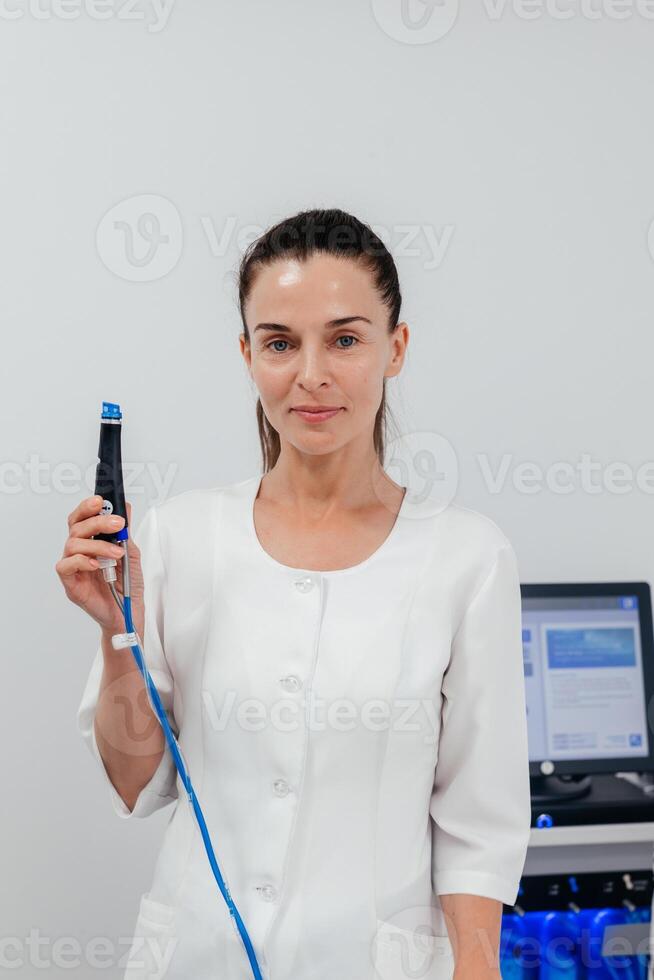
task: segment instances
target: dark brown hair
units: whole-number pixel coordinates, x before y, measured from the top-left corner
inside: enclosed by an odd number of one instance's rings
[[[320,252],[340,257],[348,257],[358,262],[371,273],[374,285],[388,309],[388,329],[391,334],[398,324],[402,299],[395,262],[384,244],[369,226],[350,214],[338,209],[303,211],[273,226],[248,246],[241,260],[238,276],[238,289],[240,313],[246,340],[251,341],[243,310],[253,287],[258,270],[281,258],[303,261]],[[257,399],[256,412],[264,473],[273,468],[281,452],[279,433],[272,427],[264,413],[260,399]],[[382,397],[375,419],[373,436],[375,451],[383,468],[386,433],[390,411],[386,401],[386,379],[384,379]]]

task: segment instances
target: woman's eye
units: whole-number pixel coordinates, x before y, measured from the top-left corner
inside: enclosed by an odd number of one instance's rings
[[[269,347],[273,344],[279,344],[279,343],[283,344],[288,343],[288,342],[282,339],[277,339],[272,341],[268,344],[265,346]],[[282,351],[278,351],[279,353],[284,352]]]
[[[351,335],[344,335],[340,337],[339,336],[338,340],[354,340],[356,344],[357,342],[358,344],[357,338]],[[348,344],[345,349],[349,348],[354,345]]]

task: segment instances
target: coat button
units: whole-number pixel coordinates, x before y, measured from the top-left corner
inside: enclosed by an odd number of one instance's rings
[[[259,894],[263,901],[272,902],[277,898],[277,891],[272,885],[268,885],[258,887]]]
[[[295,580],[294,585],[297,590],[302,593],[306,593],[310,591],[314,586],[314,582],[313,578],[309,576],[306,576],[302,578]]]
[[[301,680],[295,675],[290,675],[280,679],[279,682],[283,689],[292,693],[299,691],[301,687]]]
[[[273,784],[273,790],[276,795],[280,797],[284,797],[289,794],[290,788],[287,782],[282,779],[278,779]]]

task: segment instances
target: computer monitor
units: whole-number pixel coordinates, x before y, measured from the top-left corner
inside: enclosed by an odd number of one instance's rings
[[[654,718],[654,647],[650,585],[644,581],[603,583],[522,584],[522,635],[528,726],[530,772],[533,784],[555,783],[557,778],[598,773],[654,771],[654,740],[651,729]]]

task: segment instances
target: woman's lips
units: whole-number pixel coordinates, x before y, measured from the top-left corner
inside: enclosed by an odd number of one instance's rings
[[[306,421],[312,423],[316,423],[326,421],[339,413],[341,409],[340,408],[329,411],[313,412],[302,411],[297,409],[292,409],[293,412]]]

